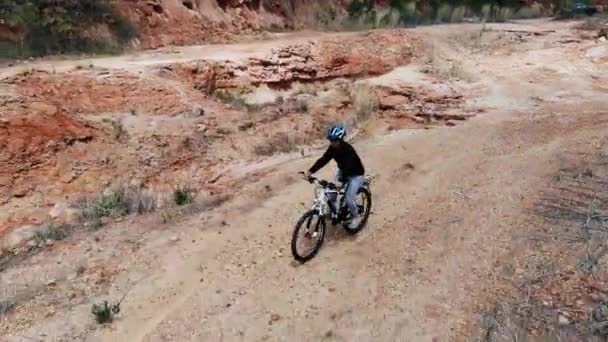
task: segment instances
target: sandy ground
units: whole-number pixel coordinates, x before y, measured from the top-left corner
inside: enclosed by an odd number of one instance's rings
[[[414,29],[436,39],[436,49],[450,54],[473,79],[459,85],[467,94],[469,108],[486,107],[484,114],[456,127],[397,131],[385,135],[360,139],[355,143],[370,173],[379,175],[372,187],[374,207],[368,226],[354,238],[335,228],[330,233],[318,257],[304,265],[295,265],[288,249],[293,225],[312,199],[312,186],[296,178],[296,172],[307,168],[314,158],[293,156],[292,161],[277,160],[270,174],[254,183],[231,203],[157,230],[144,218],[132,218],[74,242],[68,248],[48,250],[14,269],[2,271],[2,281],[18,291],[26,283],[47,300],[45,313],[40,304],[3,317],[5,341],[434,341],[469,341],[478,334],[481,309],[507,287],[502,265],[528,252],[513,241],[530,230],[531,209],[558,169],[563,151],[575,145],[582,150],[595,150],[608,129],[608,63],[608,45],[579,39],[570,24],[535,21],[522,24],[488,26],[497,30],[548,31],[510,49],[499,39],[487,41],[482,52],[458,46],[453,36],[475,33],[479,26],[456,25]],[[264,42],[251,46],[178,48],[169,58],[156,51],[133,56],[94,60],[94,65],[110,67],[147,66],[167,58],[174,61],[239,51],[240,59],[272,46],[276,42]],[[94,265],[102,263],[112,274],[108,291],[76,300],[61,297],[81,281],[72,275],[79,264]],[[105,298],[115,300],[129,289],[117,320],[107,327],[95,326],[90,314],[90,304]],[[396,70],[373,81],[383,84],[429,82],[416,66]],[[18,72],[17,68],[5,68],[2,75]],[[333,171],[328,166],[322,175],[329,176]],[[267,185],[272,189],[268,194],[260,189]],[[578,39],[573,43],[559,43],[568,39]],[[48,278],[57,282],[49,289]]]

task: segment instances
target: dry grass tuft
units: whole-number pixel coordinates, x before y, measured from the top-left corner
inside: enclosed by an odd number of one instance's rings
[[[285,133],[278,133],[266,141],[262,143],[255,146],[253,151],[256,155],[263,156],[270,156],[274,155],[278,153],[285,153],[292,152],[296,150],[298,145],[296,140],[292,135]]]
[[[361,127],[365,125],[373,113],[379,109],[379,101],[372,87],[365,83],[355,83],[351,88],[349,93],[353,114],[352,119],[354,127]]]
[[[437,48],[433,47],[428,61],[423,71],[434,75],[442,79],[452,81],[456,80],[469,82],[473,80],[473,78],[465,68],[461,61],[449,58]],[[481,38],[481,34],[475,34],[470,36],[470,40],[476,40]]]

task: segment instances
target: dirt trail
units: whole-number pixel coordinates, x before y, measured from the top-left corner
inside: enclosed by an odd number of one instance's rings
[[[491,288],[486,276],[493,274],[493,263],[505,253],[510,236],[521,223],[521,216],[542,186],[543,179],[563,143],[572,138],[568,123],[547,125],[546,118],[522,123],[504,120],[498,123],[478,122],[467,127],[424,134],[398,133],[379,142],[359,146],[373,172],[382,175],[374,187],[375,210],[367,230],[353,240],[342,234],[331,234],[319,257],[307,266],[293,267],[287,246],[290,236],[289,225],[280,223],[294,222],[305,208],[291,204],[309,201],[310,189],[305,183],[290,186],[250,214],[229,213],[231,227],[218,236],[217,230],[207,226],[204,232],[192,235],[178,247],[184,251],[181,260],[165,260],[165,275],[137,287],[123,309],[130,314],[104,335],[106,341],[157,341],[166,340],[195,341],[217,339],[242,340],[290,340],[294,338],[305,340],[415,340],[419,341],[448,340],[463,329],[472,298],[482,289]],[[518,144],[496,141],[499,136],[522,141]],[[413,172],[402,166],[407,162],[415,165]],[[204,242],[193,245],[189,239]],[[294,171],[305,166],[299,162]],[[530,138],[532,131],[538,138]]]
[[[541,39],[532,39],[519,51],[497,55],[483,54],[468,56],[466,51],[453,50],[449,39],[437,40],[438,47],[449,50],[477,80],[460,86],[469,94],[469,107],[486,106],[486,113],[460,126],[413,131],[397,131],[388,135],[356,141],[356,147],[364,158],[368,171],[379,175],[373,186],[373,214],[366,228],[354,238],[332,227],[320,254],[305,266],[294,265],[289,249],[292,225],[308,207],[312,190],[311,185],[293,178],[297,171],[307,168],[314,159],[302,158],[286,163],[279,157],[273,171],[260,182],[273,190],[265,201],[248,192],[214,214],[192,217],[163,233],[149,235],[143,248],[132,252],[117,252],[117,262],[126,270],[111,292],[114,296],[131,287],[118,320],[108,327],[76,332],[89,308],[87,303],[7,338],[11,341],[25,341],[20,336],[40,336],[40,330],[87,341],[465,341],[475,335],[480,312],[493,292],[500,292],[505,281],[501,273],[503,261],[519,252],[513,238],[528,229],[530,210],[557,167],[563,149],[584,140],[591,150],[608,127],[608,95],[595,85],[608,81],[608,67],[584,56],[590,48],[605,49],[592,43],[582,43],[571,49],[563,46],[546,47],[547,41],[554,43],[572,34],[568,26],[542,22],[529,23],[539,31],[556,31]],[[422,34],[444,35],[455,26],[419,29]],[[96,60],[95,65],[117,66],[127,60],[123,58]],[[132,62],[140,66],[164,62],[148,58]],[[374,82],[398,82],[400,73]],[[321,174],[329,178],[333,170],[328,167]],[[469,32],[473,25],[462,25],[463,32]],[[196,59],[198,48],[188,48]],[[408,81],[425,79],[418,74]],[[167,243],[167,234],[178,236]],[[407,70],[408,77],[419,70]],[[235,50],[248,51],[248,46]],[[2,75],[16,72],[13,68]]]
[[[371,171],[382,175],[374,186],[374,214],[367,229],[354,239],[339,233],[331,234],[319,257],[306,266],[294,267],[287,246],[290,236],[290,224],[306,209],[293,203],[309,203],[311,188],[306,184],[295,184],[286,188],[251,213],[228,212],[231,227],[218,236],[218,228],[205,227],[203,232],[190,237],[205,244],[195,247],[185,240],[183,263],[166,259],[166,275],[138,288],[125,304],[130,315],[102,336],[104,340],[187,341],[219,339],[232,340],[388,340],[445,341],[455,339],[470,328],[468,319],[478,303],[484,302],[483,292],[496,288],[496,266],[505,255],[515,252],[509,246],[513,235],[526,224],[526,214],[551,173],[561,149],[573,141],[598,133],[606,124],[606,113],[579,112],[572,117],[574,106],[557,116],[536,108],[535,114],[510,115],[495,111],[462,127],[424,132],[399,132],[383,138],[357,144]],[[502,85],[508,90],[491,88],[488,95],[480,97],[506,112],[523,108],[509,103],[526,102],[522,95],[551,96],[562,86],[536,85],[515,86],[519,78],[512,73],[522,66],[547,62],[546,56],[534,51],[526,55],[501,61],[512,64],[485,80],[489,82],[511,75]],[[573,74],[568,84],[577,88],[572,97],[586,97],[588,78]],[[496,70],[497,61],[487,60],[476,68],[483,75]],[[573,67],[563,56],[553,54],[555,68]],[[283,167],[282,172],[293,172],[305,168],[310,160]],[[588,70],[594,65],[576,60]],[[589,103],[588,109],[600,108],[598,103]],[[598,76],[606,77],[605,68]]]
[[[203,59],[211,61],[218,60],[239,61],[255,57],[263,57],[272,48],[304,42],[312,38],[350,36],[357,33],[296,32],[297,33],[269,34],[268,39],[251,43],[206,45],[194,46],[170,47],[140,52],[133,54],[110,57],[100,57],[64,60],[43,60],[2,68],[0,72],[0,80],[25,72],[31,69],[49,71],[53,71],[59,73],[68,71],[78,67],[93,65],[98,68],[119,69],[136,72],[144,70],[149,67],[181,63]]]

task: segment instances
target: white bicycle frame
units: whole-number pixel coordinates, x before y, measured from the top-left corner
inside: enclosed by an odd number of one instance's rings
[[[313,204],[311,209],[319,213],[320,216],[330,216],[335,219],[340,213],[340,205],[346,189],[346,185],[342,185],[336,189],[328,189],[321,186],[317,179],[315,190],[315,196]],[[329,202],[328,193],[336,193],[335,212],[331,210],[328,203]],[[366,176],[362,187],[369,189],[372,180],[377,176],[372,175],[370,176]]]

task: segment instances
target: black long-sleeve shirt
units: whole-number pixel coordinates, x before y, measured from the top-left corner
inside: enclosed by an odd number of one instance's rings
[[[362,176],[366,172],[358,155],[353,147],[346,142],[342,141],[337,147],[330,146],[322,156],[314,164],[309,171],[313,174],[325,166],[331,159],[335,160],[344,177]]]

